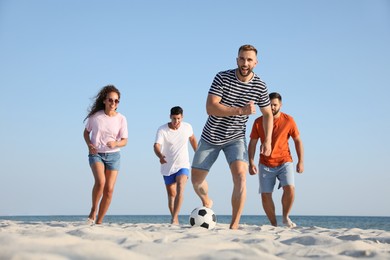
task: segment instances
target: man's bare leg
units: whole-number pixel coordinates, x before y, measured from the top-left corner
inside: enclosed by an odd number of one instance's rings
[[[283,224],[287,226],[288,227],[296,227],[296,224],[291,221],[289,217],[290,211],[291,211],[295,196],[295,187],[291,185],[288,185],[283,187],[284,192],[283,193],[282,198],[283,218]]]
[[[231,200],[232,208],[232,217],[230,227],[230,229],[238,229],[239,224],[241,216],[243,211],[246,198],[246,175],[248,167],[248,164],[242,161],[236,161],[231,163],[230,167],[232,175],[233,181],[233,186],[234,184],[233,191]]]
[[[184,198],[184,191],[185,187],[188,177],[185,175],[178,175],[180,176],[176,177],[176,193],[172,215],[172,219],[171,223],[174,224],[179,224],[179,220],[178,218],[179,214]]]
[[[212,207],[213,203],[211,199],[209,198],[208,193],[208,185],[206,179],[205,181],[207,174],[208,176],[208,171],[197,169],[192,168],[191,175],[191,179],[193,186],[194,190],[201,200],[203,205],[204,206],[210,208]]]
[[[168,202],[168,206],[172,219],[171,218],[171,223],[173,223],[174,204],[175,199],[177,195],[176,192],[176,183],[174,183],[166,185],[167,194]]]
[[[277,221],[275,211],[275,206],[272,197],[272,193],[262,193],[261,195],[263,208],[272,226],[277,226]]]

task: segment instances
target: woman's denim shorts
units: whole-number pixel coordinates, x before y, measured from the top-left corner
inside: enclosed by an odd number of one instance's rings
[[[93,164],[99,162],[104,164],[106,170],[115,170],[119,171],[120,167],[120,152],[115,152],[111,153],[104,153],[90,154],[88,155],[89,159],[89,163],[91,167],[92,165]]]

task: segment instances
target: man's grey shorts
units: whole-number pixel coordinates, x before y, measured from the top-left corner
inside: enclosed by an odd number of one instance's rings
[[[259,193],[272,193],[276,183],[276,179],[278,179],[281,187],[288,185],[294,185],[294,168],[292,162],[288,162],[276,167],[268,167],[259,163]]]
[[[245,138],[240,138],[242,139],[235,140],[223,145],[214,145],[209,143],[202,139],[201,138],[199,142],[197,151],[195,152],[192,164],[192,168],[209,171],[212,166],[217,159],[221,150],[224,152],[227,161],[229,165],[233,162],[239,160],[248,163],[248,152]]]

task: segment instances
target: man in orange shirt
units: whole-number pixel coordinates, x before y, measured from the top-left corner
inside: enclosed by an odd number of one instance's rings
[[[274,120],[272,139],[272,152],[268,157],[260,153],[259,174],[259,193],[261,193],[262,202],[265,213],[273,226],[277,226],[275,207],[272,197],[272,193],[277,179],[280,181],[279,186],[283,187],[282,205],[283,211],[283,221],[284,225],[291,228],[297,225],[290,220],[289,216],[293,203],[295,195],[294,174],[293,162],[288,143],[288,140],[291,136],[294,142],[298,160],[296,171],[301,174],[304,169],[304,155],[303,146],[296,123],[292,117],[280,111],[282,104],[282,98],[280,94],[276,92],[269,94]],[[262,144],[265,137],[263,125],[263,117],[259,117],[254,122],[250,136],[250,142],[248,147],[249,165],[249,171],[252,176],[258,173],[254,158],[259,137]]]

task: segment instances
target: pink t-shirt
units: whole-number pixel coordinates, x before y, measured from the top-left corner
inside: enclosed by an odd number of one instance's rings
[[[105,153],[116,152],[120,150],[118,146],[112,149],[107,146],[108,141],[119,141],[123,138],[128,138],[127,120],[122,114],[118,113],[114,116],[111,117],[106,115],[102,109],[88,118],[85,129],[90,132],[91,142],[96,148],[98,153]]]

